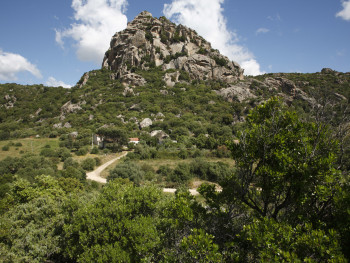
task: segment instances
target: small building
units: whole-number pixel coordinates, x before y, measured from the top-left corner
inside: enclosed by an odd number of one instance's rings
[[[93,144],[98,146],[99,148],[103,148],[104,146],[104,141],[103,137],[97,134],[94,134],[93,137]]]
[[[129,138],[129,143],[138,144],[140,142],[139,138]]]

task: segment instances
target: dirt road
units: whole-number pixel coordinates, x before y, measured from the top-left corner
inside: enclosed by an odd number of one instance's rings
[[[177,189],[173,188],[163,188],[163,192],[171,193],[175,193]],[[192,195],[194,196],[199,195],[198,191],[195,189],[189,189],[189,190],[191,194]]]
[[[104,178],[103,178],[100,176],[101,172],[114,162],[117,160],[121,159],[121,158],[126,156],[128,152],[123,152],[122,155],[111,160],[98,167],[98,168],[91,172],[87,173],[87,179],[95,181],[102,183],[106,183],[108,181]]]

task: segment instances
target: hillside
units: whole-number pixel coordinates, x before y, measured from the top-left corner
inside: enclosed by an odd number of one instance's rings
[[[173,23],[164,17],[156,18],[144,10],[125,29],[114,35],[103,60],[101,69],[86,72],[71,89],[9,83],[0,85],[0,202],[0,262],[347,262],[350,258],[349,248],[350,232],[350,185],[349,181],[350,157],[349,115],[350,73],[343,73],[327,68],[315,73],[272,73],[259,76],[244,76],[240,66],[221,54],[193,30]],[[87,180],[86,173],[111,160],[123,149],[129,153],[105,171],[106,185]],[[194,186],[200,195],[193,198],[187,189]],[[175,194],[163,193],[162,188],[178,188]],[[99,138],[104,140],[100,148],[92,143]],[[137,144],[128,143],[131,137]]]
[[[174,128],[183,128],[183,135],[195,135],[211,133],[210,125],[226,127],[231,131],[241,121],[251,108],[272,96],[281,96],[299,111],[309,112],[316,102],[326,98],[337,104],[348,101],[350,88],[350,74],[337,72],[304,74],[300,73],[287,73],[269,74],[248,78],[230,85],[221,82],[197,80],[177,83],[173,86],[166,86],[163,77],[174,69],[164,71],[158,68],[154,68],[147,70],[140,70],[136,71],[148,82],[141,86],[132,87],[123,85],[119,79],[111,79],[112,72],[106,69],[96,70],[86,73],[89,77],[82,86],[83,79],[72,89],[55,88],[40,86],[23,86],[15,84],[0,84],[0,127],[2,139],[24,137],[33,135],[48,136],[55,136],[72,131],[87,129],[94,131],[104,125],[115,125],[126,128],[132,136],[136,136],[142,131],[163,130],[175,139],[177,134]],[[152,126],[141,129],[139,124],[146,118],[152,119]]]

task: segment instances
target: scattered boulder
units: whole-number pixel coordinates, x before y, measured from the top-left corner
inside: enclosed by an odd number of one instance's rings
[[[76,131],[69,133],[69,136],[73,138],[76,138],[78,136],[78,132]]]
[[[151,126],[153,124],[151,119],[150,118],[146,118],[142,120],[140,124],[139,124],[141,129]]]
[[[150,135],[151,137],[155,137],[161,140],[163,140],[170,137],[170,136],[163,131],[161,130],[155,130],[151,132]]]
[[[179,79],[180,73],[177,71],[172,73],[166,73],[163,78],[163,79],[165,82],[167,86],[172,87],[178,82],[179,82]]]
[[[160,90],[160,93],[165,96],[168,95],[168,91],[166,90]]]
[[[80,105],[84,103],[76,104],[74,104],[70,101],[68,101],[68,102],[64,104],[61,108],[61,113],[64,114],[70,113],[74,113],[82,109],[82,107]]]
[[[136,111],[140,111],[141,109],[140,105],[138,104],[134,104],[128,109]]]
[[[62,128],[62,123],[56,123],[58,124],[53,124],[53,128],[59,129]]]
[[[68,122],[66,122],[63,127],[66,128],[72,128],[71,124]]]
[[[163,113],[159,112],[155,115],[156,119],[161,119],[165,118],[165,115]]]
[[[255,98],[256,98],[256,94],[255,96],[250,90],[249,87],[249,83],[246,83],[242,82],[227,88],[220,89],[219,91],[215,91],[218,95],[223,97],[226,101],[232,102],[233,100],[237,100],[240,102],[242,102],[248,99]]]
[[[81,88],[86,85],[87,82],[90,76],[88,71],[87,73],[84,73],[81,79],[77,84],[79,88]]]
[[[338,72],[330,68],[324,68],[321,70],[321,74],[334,74]]]
[[[123,90],[123,95],[124,97],[129,96],[134,96],[135,94],[133,89],[129,87],[125,87],[124,92]]]
[[[135,73],[130,73],[123,75],[121,78],[122,84],[125,86],[133,86],[131,87],[140,86],[144,86],[146,84],[146,80],[141,76]]]
[[[5,102],[4,107],[7,109],[13,108],[14,107],[17,100],[17,98],[16,97],[12,95],[12,96],[7,94],[7,95],[4,96],[5,101],[6,99],[6,104]]]

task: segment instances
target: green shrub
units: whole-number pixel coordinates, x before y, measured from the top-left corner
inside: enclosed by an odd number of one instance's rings
[[[189,165],[185,163],[181,163],[177,165],[172,174],[171,174],[166,178],[171,181],[182,184],[188,182],[192,177]]]
[[[50,157],[57,157],[57,154],[53,149],[46,147],[45,148],[41,150],[40,154],[41,156]]]
[[[80,167],[78,168],[72,166],[68,166],[67,169],[63,170],[61,173],[63,177],[68,178],[73,178],[77,179],[82,182],[86,181],[86,172],[81,168]]]
[[[81,164],[81,167],[85,170],[87,171],[91,171],[95,168],[96,164],[96,160],[92,158],[86,158],[88,159],[83,160]]]
[[[171,176],[169,175],[173,173],[173,169],[172,169],[169,167],[165,165],[161,165],[157,171],[157,173],[161,175],[162,176],[166,177]]]
[[[72,157],[71,153],[69,149],[65,147],[61,147],[63,148],[59,148],[57,151],[57,156],[59,157],[61,161],[65,161],[67,158]]]
[[[101,159],[98,157],[93,158],[95,159],[96,165],[96,166],[100,166],[102,163]]]
[[[202,47],[197,51],[197,54],[206,55],[208,54],[208,51]]]
[[[99,152],[99,151],[98,147],[93,147],[93,149],[91,149],[90,153],[93,154],[98,154]]]
[[[187,149],[181,149],[178,154],[179,158],[183,159],[187,159],[188,157],[188,153]]]
[[[85,147],[81,148],[76,152],[76,155],[81,156],[83,156],[87,154],[88,153],[88,149]]]
[[[215,61],[217,65],[222,66],[227,66],[227,62],[228,63],[226,59],[225,58],[221,58],[217,56],[214,56],[213,58]]]
[[[125,162],[118,165],[112,170],[110,172],[110,176],[106,179],[109,181],[118,178],[128,179],[138,185],[140,184],[144,176],[144,172],[139,165],[136,164],[132,162]]]
[[[63,168],[66,169],[67,169],[67,167],[71,166],[76,168],[80,167],[79,163],[72,158],[70,157],[68,158],[64,161],[64,163]]]
[[[145,34],[145,38],[152,43],[153,43],[153,36],[150,31],[147,31]]]
[[[2,151],[9,151],[9,148],[11,148],[7,145],[6,145],[2,147]]]

